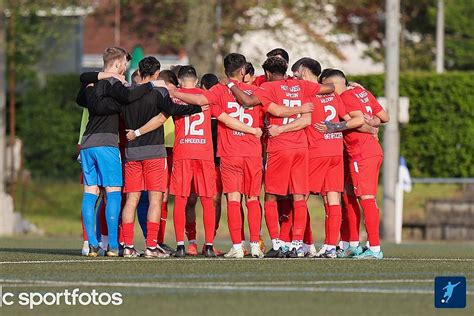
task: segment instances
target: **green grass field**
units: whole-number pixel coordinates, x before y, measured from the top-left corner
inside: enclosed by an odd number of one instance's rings
[[[246,259],[240,260],[195,258],[191,259],[163,259],[159,260],[131,259],[86,258],[79,256],[80,240],[63,238],[2,238],[0,242],[0,284],[5,292],[60,292],[77,288],[82,292],[89,292],[95,289],[99,292],[121,292],[123,297],[123,304],[119,306],[98,307],[94,306],[39,306],[32,310],[20,305],[0,307],[0,315],[105,315],[129,315],[133,313],[142,315],[359,315],[474,315],[474,243],[431,243],[396,245],[383,245],[387,259],[380,261],[360,261],[348,259]],[[438,310],[434,309],[433,284],[434,277],[444,275],[464,275],[468,281],[467,308],[460,310]]]

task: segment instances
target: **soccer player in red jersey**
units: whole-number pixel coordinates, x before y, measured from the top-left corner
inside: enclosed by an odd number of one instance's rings
[[[306,223],[307,210],[305,197],[309,194],[308,181],[308,148],[307,139],[304,129],[308,124],[293,125],[293,129],[286,133],[268,138],[267,161],[265,177],[265,217],[273,247],[265,256],[270,257],[283,257],[280,248],[277,204],[277,196],[291,194],[293,198],[294,217],[291,248],[288,257],[304,257],[303,242],[303,236]],[[254,106],[260,102],[263,106],[264,111],[269,113],[270,129],[272,125],[282,126],[293,122],[298,116],[283,118],[275,116],[269,108],[276,103],[276,107],[293,108],[300,108],[312,96],[318,93],[329,93],[334,91],[334,85],[322,85],[303,80],[287,79],[285,76],[288,66],[286,61],[278,57],[269,57],[262,66],[269,81],[261,85],[259,89],[254,91],[252,96],[246,94],[236,87],[231,87],[232,92],[244,106]],[[310,117],[309,112],[302,116]],[[300,119],[299,123],[304,123]]]
[[[261,213],[258,197],[260,195],[262,174],[261,151],[261,144],[259,140],[250,137],[236,132],[220,123],[218,139],[218,153],[221,158],[221,170],[223,185],[228,201],[228,223],[233,245],[232,249],[225,255],[228,257],[243,258],[241,229],[242,225],[240,210],[241,196],[246,195],[250,230],[251,251],[252,257],[263,257],[259,245],[259,240]],[[261,123],[260,107],[256,106],[244,108],[237,102],[230,90],[234,86],[240,86],[248,95],[258,90],[255,87],[242,83],[245,72],[246,59],[242,54],[231,53],[224,58],[224,66],[228,79],[228,85],[216,85],[201,96],[186,96],[176,93],[177,97],[181,98],[187,103],[200,105],[211,104],[211,108],[219,107],[229,115],[250,126],[259,127]],[[311,107],[307,106],[299,108],[287,108],[273,104],[269,104],[270,111],[279,116],[289,116],[311,111]]]
[[[373,135],[352,129],[344,132],[344,142],[347,152],[349,160],[349,170],[354,192],[358,199],[364,211],[365,223],[368,239],[370,246],[365,252],[360,253],[359,246],[349,250],[355,258],[362,259],[383,259],[383,253],[380,248],[379,231],[379,210],[375,198],[377,193],[379,172],[383,158],[383,152],[377,138]],[[372,94],[367,90],[359,86],[348,88],[348,84],[345,76],[342,71],[333,69],[324,74],[323,82],[332,83],[336,86],[336,92],[339,93],[348,113],[353,117],[367,117],[367,121],[370,125],[375,126],[389,121],[389,115],[383,109]],[[342,129],[337,128],[338,123],[327,123],[328,130]]]
[[[275,48],[268,52],[266,55],[267,58],[272,57],[277,57],[281,58],[286,61],[287,65],[289,62],[289,55],[287,51],[282,48]],[[255,78],[252,84],[256,86],[259,86],[266,82],[267,82],[267,78],[265,74],[255,77]]]

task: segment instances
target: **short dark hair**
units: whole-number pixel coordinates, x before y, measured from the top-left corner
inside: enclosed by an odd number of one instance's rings
[[[103,54],[103,57],[104,67],[107,67],[111,65],[115,60],[120,59],[124,57],[126,57],[127,61],[129,61],[132,59],[130,54],[124,49],[120,47],[108,47],[110,48],[106,48]]]
[[[308,57],[303,57],[298,60],[292,65],[291,70],[292,72],[296,72],[299,68],[303,61],[307,60],[308,59],[312,59]]]
[[[137,69],[131,74],[131,78],[133,82],[133,79],[140,76],[139,70]]]
[[[348,86],[348,84],[349,84],[345,75],[344,72],[338,69],[337,69],[328,68],[323,70],[319,78],[319,82],[322,83],[324,79],[332,77],[339,77],[344,79],[345,81],[345,85]]]
[[[237,53],[231,53],[224,57],[224,67],[225,73],[229,76],[234,75],[236,71],[240,69],[246,65],[246,59],[244,55]]]
[[[302,66],[310,70],[313,75],[317,76],[321,75],[321,67],[320,63],[316,60],[311,58],[307,58],[303,60],[302,60],[300,64],[300,66]]]
[[[283,58],[288,64],[289,60],[289,55],[287,51],[282,48],[276,48],[270,51],[265,55],[268,57],[272,57],[279,56]]]
[[[170,68],[171,71],[177,76],[178,76],[179,71],[182,66],[183,65],[172,65]]]
[[[185,65],[187,66],[182,66],[179,70],[177,78],[182,80],[188,78],[193,79],[197,79],[197,75],[196,71],[194,67],[190,65]]]
[[[148,56],[144,58],[139,62],[139,71],[142,78],[147,78],[145,77],[151,76],[160,70],[161,66],[160,62],[154,57],[152,56]]]
[[[263,63],[262,68],[266,71],[275,74],[285,75],[288,67],[288,65],[282,58],[278,57],[270,57]]]
[[[203,75],[200,81],[201,88],[204,88],[208,90],[219,82],[219,81],[218,77],[214,74],[210,73],[206,73],[208,74]]]
[[[245,71],[247,75],[248,74],[252,76],[255,74],[255,70],[252,64],[253,63],[247,62],[245,67]]]
[[[161,79],[165,81],[165,83],[172,84],[177,87],[179,85],[177,77],[171,70],[164,70],[160,72],[159,79]]]

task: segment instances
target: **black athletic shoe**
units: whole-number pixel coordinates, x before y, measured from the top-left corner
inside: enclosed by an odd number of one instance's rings
[[[175,253],[175,250],[168,245],[164,243],[160,243],[158,244],[160,248],[164,250],[165,252],[170,254],[171,255]]]
[[[298,249],[294,248],[292,249],[287,253],[286,257],[289,258],[298,258],[298,255],[297,250]]]
[[[205,257],[209,258],[213,258],[217,257],[217,256],[214,251],[213,249],[213,245],[206,245],[205,248],[205,254],[204,252]]]
[[[186,255],[185,246],[183,245],[178,245],[176,251],[175,250],[174,256],[178,258],[182,258],[186,257]]]
[[[285,258],[285,254],[279,249],[278,250],[274,250],[272,247],[265,255],[265,258]]]
[[[99,246],[95,247],[90,245],[89,248],[89,252],[88,257],[97,257],[99,254],[100,248]]]

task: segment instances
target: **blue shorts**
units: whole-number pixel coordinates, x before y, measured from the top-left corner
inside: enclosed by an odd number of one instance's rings
[[[95,147],[83,149],[80,150],[81,166],[83,174],[84,184],[89,186],[116,187],[123,186],[122,164],[119,149],[116,147],[108,147],[103,146],[99,147]]]

